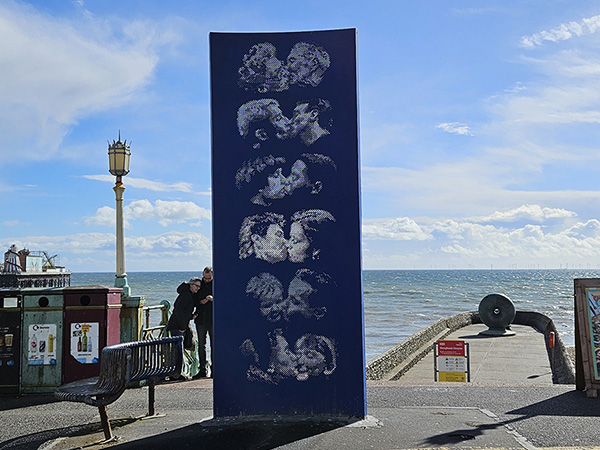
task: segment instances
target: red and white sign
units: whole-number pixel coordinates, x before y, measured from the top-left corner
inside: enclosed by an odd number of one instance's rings
[[[459,356],[466,357],[465,348],[465,341],[459,340],[438,340],[438,356]]]
[[[470,380],[467,377],[469,370],[467,363],[467,345],[465,341],[459,340],[440,340],[436,342],[436,381],[455,382],[466,382]]]

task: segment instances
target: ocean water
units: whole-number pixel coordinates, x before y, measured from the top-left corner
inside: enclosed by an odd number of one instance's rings
[[[369,361],[440,318],[468,311],[477,311],[482,298],[491,293],[501,293],[507,295],[513,302],[517,311],[533,311],[541,313],[553,319],[563,343],[568,346],[574,345],[574,278],[599,278],[599,270],[563,270],[397,270],[363,271],[366,361]],[[147,305],[158,305],[162,300],[175,301],[177,285],[193,276],[198,276],[198,272],[133,272],[127,274],[132,296],[145,296]],[[72,273],[71,286],[100,284],[112,286],[114,282],[114,273]]]

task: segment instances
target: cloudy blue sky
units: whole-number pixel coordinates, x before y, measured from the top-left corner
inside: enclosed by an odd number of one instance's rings
[[[127,271],[198,270],[211,262],[211,202],[208,32],[235,32],[317,30],[343,28],[358,28],[362,181],[363,267],[367,269],[394,268],[523,268],[600,267],[599,177],[600,141],[600,7],[596,1],[578,0],[402,1],[306,0],[302,2],[219,0],[47,1],[1,0],[0,13],[0,245],[4,252],[11,245],[61,254],[60,263],[75,271],[115,271],[114,179],[108,172],[107,141],[121,137],[131,143],[131,173],[124,179]]]

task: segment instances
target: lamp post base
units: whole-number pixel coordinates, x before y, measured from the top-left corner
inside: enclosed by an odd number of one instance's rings
[[[114,286],[120,288],[122,288],[122,296],[125,297],[129,297],[130,295],[130,288],[128,284],[127,275],[125,274],[121,274],[123,275],[115,275],[115,282]]]

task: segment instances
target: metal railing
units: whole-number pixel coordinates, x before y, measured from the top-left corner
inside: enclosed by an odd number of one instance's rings
[[[0,288],[15,288],[20,289],[36,287],[37,288],[43,288],[47,287],[51,288],[60,287],[65,287],[70,286],[70,278],[71,272],[61,272],[57,273],[51,272],[40,272],[38,273],[22,273],[18,274],[8,273],[0,273]]]
[[[162,300],[159,305],[147,306],[143,306],[144,322],[142,328],[142,340],[152,339],[156,339],[167,336],[166,328],[170,309],[170,303],[166,300]],[[152,325],[151,316],[151,311],[160,311],[161,315],[160,320],[158,325]]]
[[[171,306],[168,300],[162,300],[159,305],[147,306],[143,307],[143,312],[144,318],[141,332],[142,336],[142,340],[155,339],[168,336],[166,329]],[[192,377],[198,373],[199,369],[199,363],[197,339],[194,330],[194,340],[196,344],[194,348],[189,350],[184,349],[183,354],[183,360],[182,375],[188,377]],[[156,317],[156,313],[151,314],[152,311],[160,311],[161,314],[158,326],[152,324],[157,322]],[[153,315],[154,321],[150,320]]]

